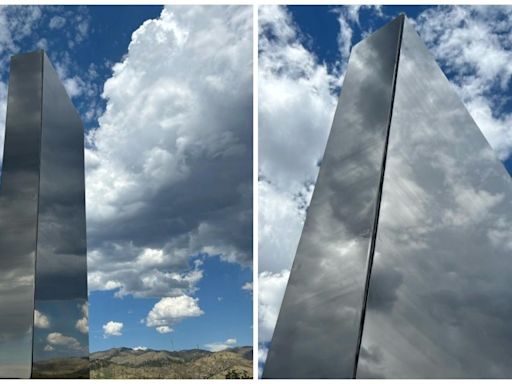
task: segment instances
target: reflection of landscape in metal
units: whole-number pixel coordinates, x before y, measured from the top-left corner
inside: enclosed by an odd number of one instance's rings
[[[0,297],[3,307],[0,317],[0,377],[38,377],[89,378],[88,357],[88,330],[87,289],[83,133],[82,123],[57,75],[44,53],[40,52],[14,56],[11,63],[2,187],[0,194],[0,227],[1,276]],[[16,305],[9,305],[14,300]]]
[[[411,378],[511,378],[512,326],[510,322],[512,295],[508,282],[512,271],[510,256],[512,249],[512,184],[509,176],[429,52],[406,19],[401,16],[357,45],[352,51],[337,111],[270,347],[263,377],[342,378],[354,377]],[[396,42],[398,48],[384,48],[384,41]]]

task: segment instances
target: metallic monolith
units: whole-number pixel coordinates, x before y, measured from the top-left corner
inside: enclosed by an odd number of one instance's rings
[[[512,183],[509,175],[430,53],[405,17],[401,15],[353,48],[334,121],[271,344],[263,376],[270,378],[512,378],[512,291],[509,286],[512,270]]]
[[[0,377],[21,378],[89,378],[85,204],[83,127],[80,119],[56,73],[43,51],[13,56],[11,60],[2,178],[0,193],[0,301],[2,308],[0,315]]]

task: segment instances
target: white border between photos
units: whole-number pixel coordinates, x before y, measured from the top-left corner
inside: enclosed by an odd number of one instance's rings
[[[47,4],[58,5],[159,5],[167,4],[184,5],[224,5],[228,4],[253,6],[253,123],[253,327],[253,379],[247,379],[237,380],[237,382],[248,382],[259,381],[258,376],[258,209],[259,205],[258,180],[258,80],[258,7],[264,5],[339,5],[358,4],[407,5],[427,5],[460,4],[460,2],[441,0],[426,0],[419,2],[402,0],[390,1],[368,1],[346,0],[341,1],[329,0],[323,0],[317,3],[312,0],[281,1],[261,0],[177,0],[165,2],[151,0],[142,2],[138,0],[111,0],[107,1],[95,0],[74,1],[44,0],[11,0],[1,5]],[[207,379],[164,379],[171,382],[204,383]],[[157,379],[132,379],[129,383],[154,383],[164,381]],[[465,0],[463,4],[472,5],[482,5],[484,1]],[[403,384],[411,382],[417,383],[430,382],[432,380],[399,380]],[[499,5],[512,4],[511,0],[506,1],[494,0],[491,5]],[[383,380],[358,380],[359,384],[378,383]],[[288,380],[275,379],[263,381],[274,383],[290,383]],[[83,382],[82,380],[58,379],[59,383]],[[1,382],[10,383],[20,383],[19,379],[6,379]],[[493,380],[493,383],[505,382],[512,384],[512,380]],[[436,380],[435,384],[441,384],[450,380]],[[227,380],[207,380],[207,381],[225,383]],[[300,380],[305,383],[312,382],[318,382],[318,380]],[[111,380],[94,380],[94,382],[111,382]],[[472,380],[473,383],[479,383],[485,380]],[[386,383],[393,382],[398,382],[398,380],[386,380]],[[341,382],[347,380],[335,380]]]

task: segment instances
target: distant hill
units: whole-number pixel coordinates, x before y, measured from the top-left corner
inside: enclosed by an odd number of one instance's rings
[[[144,379],[148,378],[163,379],[175,379],[198,378],[202,379],[245,378],[252,378],[252,357],[253,351],[252,347],[237,347],[215,352],[197,349],[178,351],[154,350],[134,350],[130,348],[115,348],[104,351],[92,353],[90,357],[90,379],[131,378]]]

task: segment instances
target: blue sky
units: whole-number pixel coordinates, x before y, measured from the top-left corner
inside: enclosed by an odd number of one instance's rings
[[[512,70],[512,44],[509,37],[512,32],[512,7],[430,6],[296,6],[283,7],[263,6],[259,8],[259,187],[259,353],[260,369],[264,361],[284,292],[318,171],[318,162],[322,157],[342,83],[351,46],[401,13],[405,13],[429,48],[491,145],[512,175],[512,91],[510,85]]]
[[[295,5],[288,8],[298,26],[303,33],[310,37],[309,47],[318,57],[320,61],[324,61],[328,63],[333,63],[339,60],[339,52],[336,39],[339,31],[339,23],[337,19],[337,10],[340,8],[336,6],[305,6]],[[361,40],[362,36],[361,31],[375,30],[386,23],[386,21],[375,17],[373,10],[367,9],[362,9],[359,13],[360,28],[355,29],[351,40],[355,43]],[[412,19],[428,7],[426,6],[383,6],[382,9],[383,14],[391,17],[402,12],[406,13]]]
[[[156,349],[179,350],[199,347],[203,349],[205,344],[214,343],[236,337],[239,345],[252,345],[252,334],[247,328],[252,322],[252,298],[250,292],[238,289],[246,282],[252,279],[252,270],[247,268],[241,270],[237,265],[222,263],[217,257],[206,259],[204,264],[205,276],[199,284],[198,298],[205,315],[190,319],[174,327],[175,331],[167,334],[155,334],[154,330],[139,324],[158,300],[154,299],[135,299],[130,296],[122,299],[112,300],[112,291],[99,291],[90,293],[90,336],[91,350],[103,350],[113,347],[130,346],[128,347],[147,346]],[[111,320],[124,322],[123,336],[104,338],[101,326]]]
[[[120,346],[178,350],[198,347],[211,350],[252,344],[252,88],[251,7],[211,7],[113,6],[4,7],[0,11],[0,23],[6,27],[0,33],[0,91],[1,148],[3,143],[9,55],[44,48],[84,121],[86,141],[86,195],[88,230],[89,302],[90,348],[92,352]],[[231,76],[240,79],[238,87],[231,87]],[[205,29],[214,34],[204,40]],[[221,48],[229,45],[232,49],[224,52]]]

